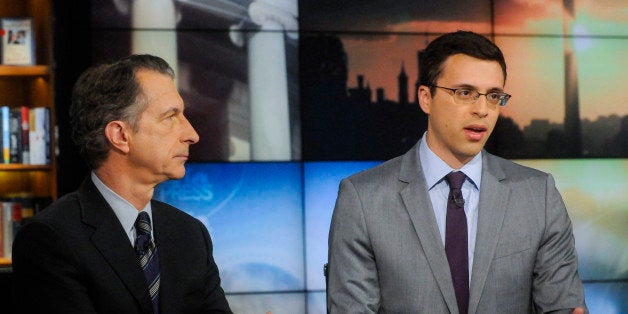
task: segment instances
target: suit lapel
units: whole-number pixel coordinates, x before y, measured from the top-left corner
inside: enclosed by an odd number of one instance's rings
[[[408,212],[411,221],[418,236],[419,240],[431,269],[446,303],[451,312],[456,306],[456,299],[450,272],[443,244],[441,240],[434,213],[427,189],[426,184],[420,163],[417,144],[407,153],[402,158],[401,169],[399,179],[404,182],[408,183],[407,187],[400,192],[402,198]]]
[[[510,192],[510,188],[500,182],[505,179],[505,175],[502,169],[496,162],[495,157],[491,156],[487,152],[483,152],[483,166],[478,209],[478,217],[475,249],[470,291],[469,309],[469,313],[475,313],[477,309],[479,302],[493,258],[507,207],[508,200]]]
[[[88,177],[81,187],[80,200],[83,222],[95,229],[91,237],[91,241],[118,276],[118,279],[122,281],[129,291],[142,307],[143,312],[152,312],[152,303],[149,298],[147,285],[144,276],[139,267],[137,259],[126,235],[119,221],[113,211],[92,182]]]

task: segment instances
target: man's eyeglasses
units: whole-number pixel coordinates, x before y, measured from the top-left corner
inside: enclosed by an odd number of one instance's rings
[[[485,96],[488,103],[494,105],[505,106],[511,97],[508,93],[494,91],[483,94],[474,89],[468,88],[460,88],[456,89],[439,86],[435,85],[430,85],[433,87],[445,89],[453,92],[453,97],[455,102],[461,104],[473,104],[478,100],[480,96]]]

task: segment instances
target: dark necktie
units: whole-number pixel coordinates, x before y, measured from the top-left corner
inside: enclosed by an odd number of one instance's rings
[[[445,178],[449,184],[450,190],[448,200],[446,218],[446,225],[445,248],[453,283],[457,301],[459,313],[464,314],[468,313],[469,295],[468,260],[468,255],[467,222],[464,210],[464,201],[461,190],[462,185],[466,177],[465,173],[459,172],[450,172]]]
[[[137,235],[135,243],[135,250],[139,260],[140,265],[144,273],[148,285],[150,297],[153,303],[154,313],[158,313],[158,307],[160,276],[160,266],[156,247],[151,237],[151,222],[148,213],[144,212],[140,212],[136,220],[135,225]]]

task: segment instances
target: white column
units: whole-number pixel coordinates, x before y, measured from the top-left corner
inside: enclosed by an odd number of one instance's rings
[[[247,43],[248,47],[249,82],[251,114],[251,160],[291,160],[290,124],[288,100],[288,88],[285,49],[285,37],[284,30],[297,30],[296,11],[296,1],[287,1],[259,0],[252,3],[249,8],[249,13],[253,22],[261,26],[261,30],[249,35]]]
[[[177,55],[176,13],[174,4],[174,0],[134,0],[132,6],[132,28],[141,30],[134,30],[132,34],[132,53],[137,54],[150,54],[158,56],[166,60],[177,74],[177,64],[178,60]]]

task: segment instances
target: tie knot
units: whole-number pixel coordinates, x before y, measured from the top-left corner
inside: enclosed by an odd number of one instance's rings
[[[447,181],[451,189],[461,189],[461,188],[466,177],[464,173],[460,171],[455,171],[457,172],[451,172],[444,177]]]
[[[147,212],[140,212],[136,220],[135,225],[136,231],[138,235],[150,235],[151,231],[151,221],[149,216]]]

